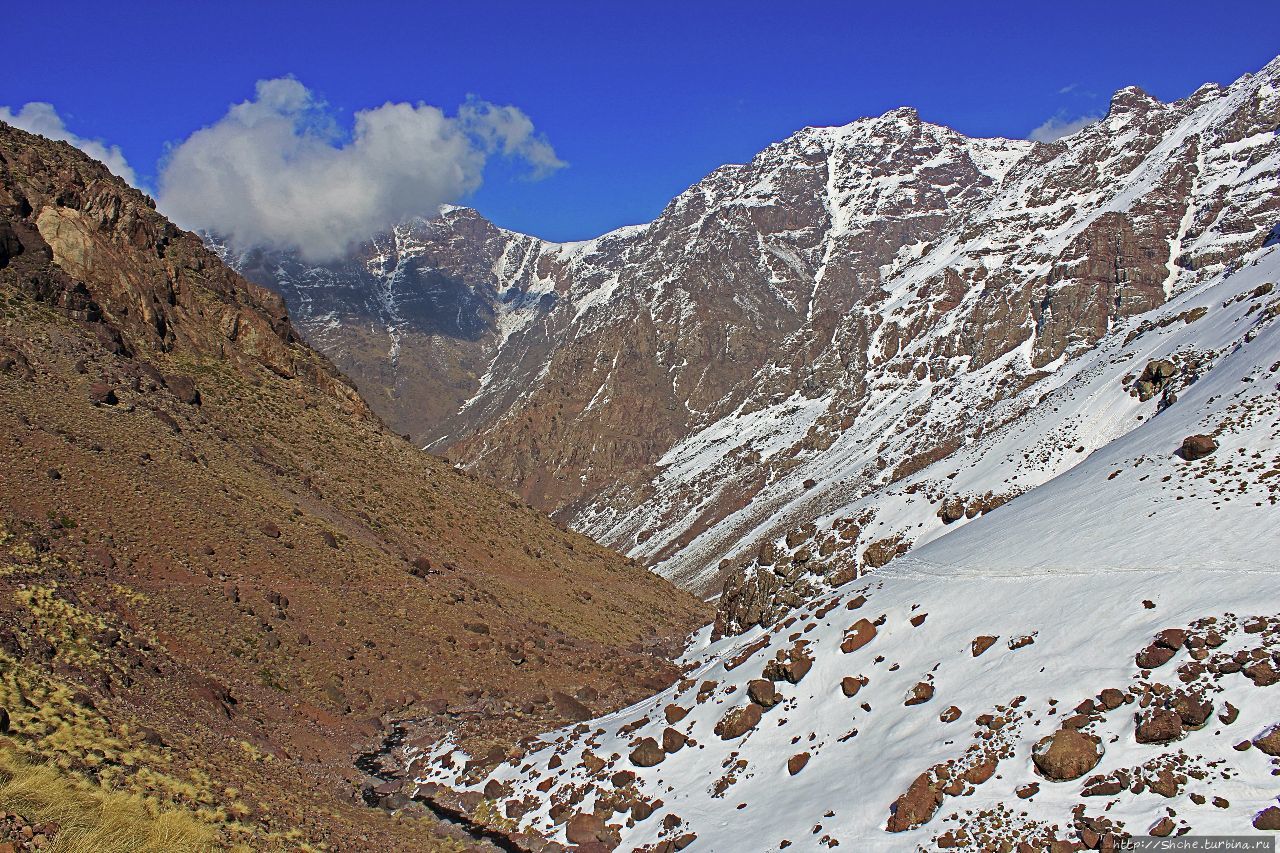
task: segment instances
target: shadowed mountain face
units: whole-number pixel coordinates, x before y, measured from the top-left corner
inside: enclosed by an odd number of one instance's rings
[[[450,209],[434,220],[407,223],[332,268],[306,269],[285,259],[230,255],[230,262],[285,294],[308,338],[351,374],[376,410],[397,430],[695,590],[717,590],[728,572],[768,543],[841,554],[840,577],[880,564],[943,529],[937,518],[925,530],[877,529],[846,519],[841,529],[819,529],[818,519],[888,488],[1025,413],[1036,389],[1130,318],[1156,308],[1264,243],[1280,219],[1278,62],[1225,88],[1210,84],[1169,105],[1133,88],[1116,93],[1107,118],[1058,143],[968,138],[904,108],[838,128],[808,128],[766,149],[748,164],[723,167],[675,199],[656,221],[581,243],[552,244],[497,229],[470,210]],[[997,482],[971,498],[998,504],[1023,488]]]
[[[230,271],[198,238],[167,223],[145,198],[75,149],[0,124],[0,429],[5,449],[0,475],[0,702],[11,727],[3,745],[80,776],[195,810],[227,840],[264,850],[303,842],[340,849],[435,849],[446,831],[432,821],[396,821],[363,805],[353,755],[380,740],[384,724],[403,719],[409,736],[450,731],[483,764],[493,764],[531,732],[637,700],[676,676],[668,657],[688,631],[710,618],[705,606],[649,572],[391,434],[329,360],[299,340],[280,297]],[[464,311],[452,325],[426,295],[405,316],[431,317],[451,335],[476,334]]]

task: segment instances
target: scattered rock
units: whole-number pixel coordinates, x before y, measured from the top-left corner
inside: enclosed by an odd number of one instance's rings
[[[722,740],[729,740],[740,737],[753,728],[760,722],[762,711],[761,707],[753,702],[743,707],[735,708],[730,711],[716,724],[714,731]]]
[[[766,709],[771,708],[783,699],[777,691],[774,682],[768,679],[753,679],[748,684],[748,694],[753,703],[757,704]]]
[[[661,763],[665,758],[665,752],[653,737],[649,737],[642,738],[628,756],[631,763],[639,767],[651,767]]]
[[[115,406],[119,401],[114,389],[107,383],[103,381],[99,381],[92,384],[89,391],[89,401],[95,406]]]
[[[1103,750],[1100,739],[1073,728],[1062,728],[1055,733],[1040,740],[1033,749],[1033,760],[1038,770],[1047,778],[1053,781],[1066,781],[1080,778],[1094,768],[1102,758]]]
[[[1280,756],[1280,724],[1272,726],[1266,733],[1252,740],[1253,745],[1266,754],[1272,756]]]
[[[200,393],[191,377],[182,375],[170,375],[164,377],[164,383],[169,390],[179,401],[188,405],[201,406],[201,397]]]
[[[876,627],[870,620],[863,618],[854,623],[846,632],[841,648],[842,652],[848,654],[860,649],[872,640],[876,635],[877,631]]]
[[[847,697],[852,697],[856,695],[862,687],[868,683],[868,679],[862,676],[855,677],[851,676],[847,676],[842,679],[841,687],[843,694]]]
[[[787,770],[790,776],[794,776],[802,770],[807,764],[811,756],[809,752],[801,752],[789,758],[787,762]]]
[[[1138,743],[1149,744],[1165,744],[1179,739],[1184,733],[1183,721],[1178,712],[1170,708],[1152,708],[1139,715],[1135,733],[1135,737]]]
[[[982,654],[998,641],[998,636],[983,635],[977,637],[972,641],[971,648],[972,656],[976,658]]]
[[[956,721],[961,717],[962,713],[960,709],[953,705],[944,710],[939,717],[940,721],[944,723],[950,723]]]
[[[912,706],[922,704],[929,701],[934,695],[934,686],[926,681],[922,681],[915,684],[909,692],[904,704],[906,706]]]
[[[1280,807],[1273,806],[1269,806],[1254,817],[1252,824],[1255,829],[1266,831],[1280,831]]]
[[[1212,436],[1201,434],[1186,436],[1176,454],[1185,460],[1194,461],[1205,457],[1218,450],[1218,443]]]
[[[943,800],[943,796],[938,783],[931,779],[928,772],[921,774],[914,780],[905,793],[898,797],[890,807],[891,814],[886,827],[887,831],[894,833],[906,831],[927,823],[937,811]]]

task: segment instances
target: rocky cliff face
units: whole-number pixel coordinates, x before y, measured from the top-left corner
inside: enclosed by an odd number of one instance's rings
[[[839,579],[876,567],[945,530],[940,515],[892,529],[873,520],[875,496],[1024,415],[1053,388],[1061,369],[1133,318],[1222,271],[1268,240],[1280,218],[1279,60],[1225,88],[1210,84],[1169,105],[1132,88],[1116,93],[1106,119],[1056,143],[968,138],[904,108],[838,128],[806,128],[743,165],[724,166],[672,201],[656,221],[581,243],[556,245],[496,229],[469,210],[455,209],[376,239],[345,265],[307,270],[287,258],[226,253],[240,269],[284,293],[307,335],[346,369],[393,427],[693,589],[708,592],[766,547],[791,564],[813,560]],[[962,515],[1002,503],[1071,461],[1054,457],[964,496]]]

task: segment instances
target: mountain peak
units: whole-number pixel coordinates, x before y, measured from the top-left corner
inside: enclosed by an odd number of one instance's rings
[[[1130,113],[1143,113],[1163,105],[1161,101],[1137,86],[1130,86],[1116,92],[1112,97],[1109,108],[1108,116]]]

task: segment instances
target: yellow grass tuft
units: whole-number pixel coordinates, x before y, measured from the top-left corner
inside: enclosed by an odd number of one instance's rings
[[[52,766],[29,763],[10,750],[0,750],[0,801],[8,811],[16,812],[32,823],[55,822],[60,828],[50,849],[53,853],[190,853],[218,849],[215,830],[186,812],[163,809],[137,795],[106,791],[78,783]]]

